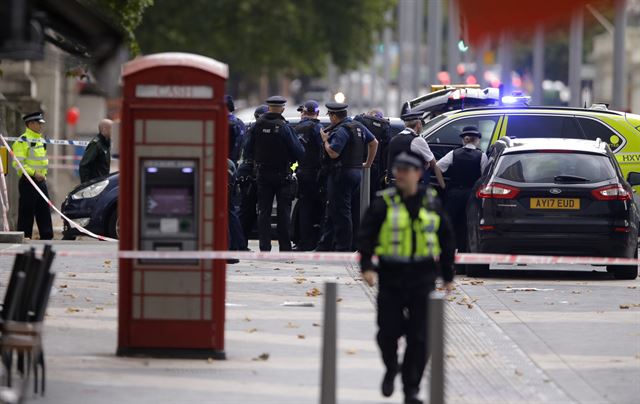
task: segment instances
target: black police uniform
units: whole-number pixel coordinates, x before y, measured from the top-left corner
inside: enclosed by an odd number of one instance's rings
[[[108,175],[110,171],[111,155],[110,150],[112,142],[100,133],[93,138],[86,148],[79,166],[79,170],[80,178],[82,183],[101,177]]]
[[[459,252],[463,252],[467,251],[467,228],[466,205],[471,195],[474,184],[481,176],[482,159],[483,153],[480,149],[465,147],[461,147],[451,152],[453,158],[452,162],[446,171],[446,175],[449,179],[446,185],[445,202],[445,207],[452,220],[456,237],[456,244]],[[477,129],[473,128],[478,135]],[[464,136],[464,130],[461,136]]]
[[[391,137],[390,129],[391,127],[389,120],[381,117],[365,114],[360,114],[353,119],[363,124],[374,136],[378,142],[378,148],[370,170],[370,196],[372,201],[374,199],[378,190],[385,188],[384,181],[384,177],[388,166],[386,157],[387,155],[387,150]]]
[[[290,224],[291,205],[294,194],[295,185],[291,172],[290,165],[301,158],[304,153],[304,148],[299,141],[295,133],[280,113],[267,112],[253,125],[245,149],[245,158],[254,160],[257,166],[258,218],[258,229],[261,251],[271,251],[271,215],[274,196],[277,202],[277,228],[280,251],[291,251]],[[282,97],[270,97],[267,101],[267,105],[275,105],[284,106],[286,100]]]
[[[229,141],[229,151],[228,158],[232,160],[236,164],[239,158],[244,141],[244,137],[246,130],[244,122],[234,115],[235,107],[233,99],[230,95],[225,95],[225,102],[228,112],[229,110],[228,119]]]
[[[377,323],[379,328],[377,340],[386,369],[385,382],[390,382],[392,387],[395,375],[398,371],[398,339],[404,335],[407,343],[402,364],[402,379],[406,397],[416,397],[420,384],[428,355],[427,348],[427,325],[426,321],[428,297],[429,293],[434,290],[436,278],[439,272],[445,282],[452,282],[455,251],[454,237],[449,219],[440,206],[439,199],[432,196],[428,197],[428,188],[420,187],[416,195],[401,200],[406,207],[412,221],[417,218],[420,208],[424,207],[440,216],[440,223],[437,232],[441,252],[437,264],[433,259],[416,261],[411,258],[407,263],[388,262],[381,258],[377,271],[379,276],[378,307]],[[388,208],[383,198],[377,197],[372,203],[364,216],[360,226],[358,245],[361,256],[360,261],[362,270],[373,268],[371,260],[379,239],[379,233],[387,215]],[[416,239],[415,232],[412,237]]]
[[[323,207],[318,176],[323,157],[322,142],[320,132],[322,128],[319,119],[305,118],[294,128],[305,149],[304,157],[299,160],[296,174],[298,182],[300,235],[297,249],[301,251],[314,250],[318,241],[320,222],[323,212]]]
[[[413,131],[406,128],[404,130],[398,133],[390,140],[386,150],[385,161],[386,159],[386,166],[389,168],[387,172],[388,179],[392,179],[392,172],[391,168],[397,156],[402,152],[413,153],[411,149],[411,145],[418,135]],[[423,113],[416,112],[412,113],[410,112],[401,116],[404,121],[418,120],[417,119],[422,119]]]
[[[229,250],[236,251],[244,250],[246,247],[246,241],[239,217],[238,212],[238,193],[236,179],[237,181],[237,171],[234,162],[230,159],[228,159],[228,226],[229,246]]]

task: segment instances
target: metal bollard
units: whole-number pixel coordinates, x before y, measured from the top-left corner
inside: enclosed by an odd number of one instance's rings
[[[428,299],[428,341],[430,356],[430,379],[429,404],[444,404],[444,388],[445,384],[444,361],[444,301],[442,297],[436,297],[432,291]]]
[[[371,168],[364,168],[360,188],[360,218],[362,218],[364,214],[370,203],[370,186]]]
[[[321,387],[320,404],[336,404],[336,352],[337,344],[336,340],[337,334],[337,286],[335,282],[326,282],[325,287],[324,318],[323,327]]]

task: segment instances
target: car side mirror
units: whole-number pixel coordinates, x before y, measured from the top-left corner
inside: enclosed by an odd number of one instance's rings
[[[640,185],[640,173],[638,172],[630,172],[628,175],[627,180],[631,186],[636,186]]]

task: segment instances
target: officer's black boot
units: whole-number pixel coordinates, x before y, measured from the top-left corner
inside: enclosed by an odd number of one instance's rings
[[[389,397],[393,394],[394,390],[394,386],[395,378],[398,372],[398,368],[393,369],[387,369],[383,379],[381,387],[383,397]]]
[[[416,392],[414,393],[405,393],[405,398],[404,403],[407,404],[423,404],[423,401],[418,398],[418,393]]]

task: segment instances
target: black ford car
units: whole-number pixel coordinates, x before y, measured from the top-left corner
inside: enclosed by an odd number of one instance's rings
[[[488,253],[617,257],[632,258],[638,256],[638,211],[631,185],[638,185],[637,173],[631,173],[628,182],[623,176],[612,152],[605,142],[570,139],[519,139],[502,138],[489,151],[489,163],[482,176],[476,184],[467,208],[469,248],[471,252]],[[639,267],[635,266],[613,266],[606,268],[619,279],[636,279]],[[469,276],[480,276],[488,272],[490,265],[468,265],[467,270]]]

